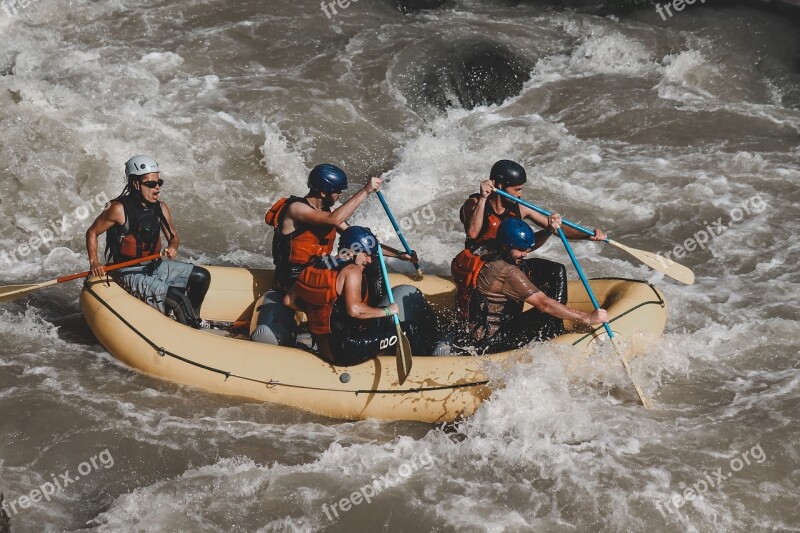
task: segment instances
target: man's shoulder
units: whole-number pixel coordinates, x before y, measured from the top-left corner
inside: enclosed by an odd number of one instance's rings
[[[111,201],[110,200],[108,207],[104,210],[103,214],[106,218],[114,221],[120,224],[124,223],[125,213],[125,208],[123,203],[120,200],[116,199]]]
[[[505,282],[515,271],[520,269],[501,258],[491,259],[484,264],[479,274],[479,279],[481,278],[488,283],[495,281]]]
[[[510,263],[502,258],[489,258],[484,265],[488,268],[495,271],[502,272],[511,272],[515,270],[520,270],[518,266]]]
[[[356,264],[350,263],[344,267],[339,271],[339,275],[350,276],[356,276],[361,277],[363,273],[360,267]]]
[[[291,216],[291,214],[310,209],[314,209],[308,204],[308,201],[303,197],[291,196],[284,199],[285,203],[283,208],[288,216]]]
[[[462,207],[465,207],[469,205],[473,205],[477,204],[480,198],[480,193],[474,193],[469,195],[462,205]]]
[[[360,284],[362,281],[363,273],[360,267],[352,263],[347,265],[340,270],[339,269],[336,279],[342,278],[344,284],[348,284],[352,286],[354,284]]]

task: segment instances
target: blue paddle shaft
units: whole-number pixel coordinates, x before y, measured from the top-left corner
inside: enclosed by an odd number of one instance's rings
[[[552,213],[546,210],[514,196],[500,189],[495,189],[494,192],[501,196],[516,202],[541,214],[549,217]],[[562,223],[567,226],[590,236],[594,236],[595,232],[591,230],[562,218]]]
[[[380,245],[376,248],[378,248],[378,256],[384,281],[386,285],[387,291],[388,296],[390,304],[394,304],[394,299],[392,289],[389,280],[388,274],[383,255]],[[399,320],[397,314],[392,314],[393,320],[395,325],[399,325]]]
[[[380,191],[376,191],[378,197],[387,215],[399,238],[407,254],[410,256],[412,255],[412,251],[409,246],[404,236],[391,211],[383,195]]]
[[[583,272],[574,254],[571,247],[562,230],[559,227],[558,234],[567,251],[574,266],[586,290],[596,311],[600,308],[588,281]],[[614,336],[608,324],[604,321],[603,325],[610,339]]]

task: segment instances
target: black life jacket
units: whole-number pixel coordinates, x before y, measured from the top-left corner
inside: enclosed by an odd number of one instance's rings
[[[162,229],[172,238],[173,236],[161,207],[161,202],[143,205],[135,193],[115,199],[123,205],[125,216],[125,221],[123,225],[114,225],[107,232],[105,255],[115,263],[138,258],[157,253],[161,250],[161,235]]]
[[[306,198],[293,196],[288,199],[280,199],[267,213],[264,221],[275,228],[272,247],[272,254],[276,269],[274,281],[274,287],[288,291],[304,268],[313,262],[315,258],[332,253],[336,233],[335,227],[326,225],[316,226],[295,221],[295,229],[291,234],[281,235],[281,227],[290,205],[296,202],[300,202],[310,205]],[[323,208],[325,212],[330,212],[330,208]]]

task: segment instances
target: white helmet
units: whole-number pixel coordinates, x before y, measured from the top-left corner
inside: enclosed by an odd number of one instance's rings
[[[138,155],[129,159],[125,164],[125,170],[126,178],[133,176],[141,176],[150,173],[159,173],[160,171],[157,162],[151,157],[142,155]]]

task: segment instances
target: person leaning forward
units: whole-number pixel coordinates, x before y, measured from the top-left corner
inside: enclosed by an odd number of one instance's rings
[[[560,217],[557,213],[548,217],[494,193],[495,188],[520,198],[527,178],[524,168],[513,160],[499,160],[492,166],[489,179],[481,181],[479,193],[470,195],[459,211],[466,235],[465,248],[451,262],[451,273],[456,286],[456,314],[461,319],[467,318],[470,297],[477,281],[477,277],[483,265],[481,255],[497,250],[496,237],[499,226],[505,220],[511,218],[531,221],[542,228],[547,228]],[[549,297],[559,300],[562,304],[566,302],[566,270],[563,265],[540,258],[527,259],[524,269]],[[567,239],[580,239],[603,240],[607,237],[601,229],[595,229],[591,238],[571,228],[562,228]],[[536,248],[542,246],[551,235],[552,229],[536,233]]]
[[[280,198],[266,213],[265,222],[274,229],[272,252],[275,269],[273,281],[273,290],[267,292],[258,300],[251,327],[251,341],[290,346],[296,344],[297,326],[293,311],[282,305],[283,296],[294,284],[301,272],[318,257],[331,254],[336,236],[348,227],[347,220],[370,194],[379,190],[382,183],[381,179],[373,177],[355,194],[336,209],[332,208],[348,185],[348,179],[343,170],[333,164],[321,164],[314,167],[309,174],[307,182],[309,192],[303,197]],[[388,257],[397,257],[407,260],[417,259],[384,246]]]
[[[401,327],[406,334],[413,350],[424,350],[423,331],[433,312],[427,305],[421,292],[414,287],[402,285],[395,287],[396,302],[405,302],[404,309],[393,303],[383,302],[381,307],[369,306],[369,285],[366,279],[365,267],[371,263],[377,250],[378,240],[367,228],[352,225],[341,234],[337,257],[320,257],[303,271],[284,299],[285,305],[306,313],[310,331],[322,357],[333,364],[347,366],[362,363],[393,347],[398,341],[395,328],[390,318],[392,314],[399,314]]]
[[[511,218],[503,221],[497,231],[498,251],[484,255],[485,263],[477,276],[476,287],[470,299],[468,319],[468,339],[461,343],[473,347],[480,354],[495,353],[519,348],[535,340],[545,340],[563,333],[563,318],[591,325],[601,324],[609,320],[605,309],[598,309],[590,314],[567,306],[548,296],[532,283],[527,274],[519,268],[536,240],[533,230],[523,221]],[[523,313],[524,303],[532,304],[533,308]],[[560,226],[560,220],[553,224],[557,230]]]
[[[193,328],[199,328],[206,324],[199,318],[200,308],[210,285],[210,272],[204,268],[173,260],[176,256],[181,240],[173,224],[168,206],[159,199],[164,180],[160,176],[159,165],[151,157],[140,155],[127,160],[125,167],[126,187],[95,220],[86,232],[86,243],[91,273],[96,276],[105,276],[105,270],[98,259],[98,236],[106,232],[106,257],[116,263],[158,253],[161,249],[161,238],[162,232],[167,239],[166,259],[160,259],[115,271],[114,276],[127,291],[167,315],[173,314],[178,321]]]

